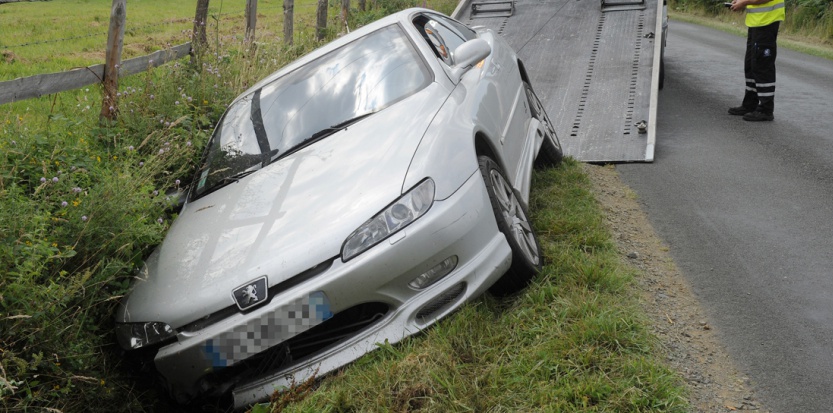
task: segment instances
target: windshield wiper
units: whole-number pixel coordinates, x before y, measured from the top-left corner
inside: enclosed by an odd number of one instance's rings
[[[222,178],[216,183],[212,186],[202,192],[198,194],[198,198],[220,189],[232,183],[236,183],[237,182],[244,177],[249,175],[255,172],[260,169],[251,170],[245,171]]]
[[[310,145],[336,133],[347,128],[349,126],[375,113],[376,112],[370,112],[357,116],[321,130],[313,134],[299,143],[288,151],[281,154],[278,158],[282,158],[298,151]]]

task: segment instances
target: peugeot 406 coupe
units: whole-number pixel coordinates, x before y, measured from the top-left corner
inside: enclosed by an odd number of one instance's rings
[[[129,351],[152,354],[154,367],[173,398],[183,402],[210,395],[231,394],[237,407],[268,398],[276,389],[336,370],[386,342],[393,343],[419,332],[487,290],[503,296],[522,289],[542,266],[542,253],[526,211],[534,165],[555,166],[562,160],[561,145],[517,55],[499,35],[485,28],[470,28],[442,14],[424,9],[408,9],[367,25],[316,50],[262,80],[232,102],[213,132],[183,207],[161,245],[148,258],[115,315],[118,342]]]

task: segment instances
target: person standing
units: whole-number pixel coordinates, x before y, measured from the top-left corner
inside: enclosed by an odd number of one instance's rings
[[[745,94],[741,106],[733,107],[728,110],[728,114],[742,116],[745,121],[774,121],[774,100],[776,76],[775,62],[777,55],[777,36],[780,24],[785,18],[785,7],[784,0],[733,0],[729,6],[734,11],[746,11],[745,23],[748,28],[747,41],[744,62],[744,69],[746,84]]]

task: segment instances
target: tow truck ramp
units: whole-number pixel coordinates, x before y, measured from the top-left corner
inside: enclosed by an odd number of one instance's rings
[[[664,10],[660,0],[600,0],[568,0],[516,0],[511,2],[512,10],[499,15],[484,14],[473,5],[491,0],[463,1],[453,17],[471,26],[486,26],[501,34],[515,49],[526,68],[534,88],[554,123],[565,154],[581,161],[598,163],[619,162],[652,162],[654,155],[657,92],[659,87],[662,59]]]

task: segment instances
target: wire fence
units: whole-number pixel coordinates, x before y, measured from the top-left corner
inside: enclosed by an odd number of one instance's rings
[[[104,81],[107,77],[104,63],[91,66],[78,68],[62,72],[37,75],[0,82],[0,104],[13,102],[79,88]],[[164,47],[152,54],[125,60],[117,67],[118,76],[138,73],[167,62],[185,57],[191,53],[191,42],[172,47],[169,40]],[[191,17],[171,18],[161,22],[150,23],[132,27],[127,26],[126,18],[122,17],[123,36],[119,40],[122,45],[132,43],[124,41],[125,37],[156,30],[160,27],[181,24],[183,33],[187,31],[189,41],[195,20]],[[9,45],[0,44],[0,50],[4,51],[36,46],[65,43],[90,38],[101,38],[104,45],[111,34],[113,20],[110,30],[75,36],[69,36]],[[298,13],[298,19],[292,18],[303,27],[296,26],[295,33],[314,27],[315,23],[310,24],[307,14],[314,15],[318,6],[315,2],[293,6],[293,14]],[[226,12],[220,10],[209,14],[205,26],[215,26],[212,30],[219,29],[219,25],[246,16],[246,10],[237,10]],[[282,3],[270,3],[271,7],[259,7],[256,11],[258,16],[274,16],[283,22],[284,8]],[[146,39],[142,39],[143,48],[147,47]],[[240,24],[246,24],[245,19],[241,19]],[[333,4],[329,4],[328,9],[333,8]],[[258,36],[251,40],[258,41]]]

